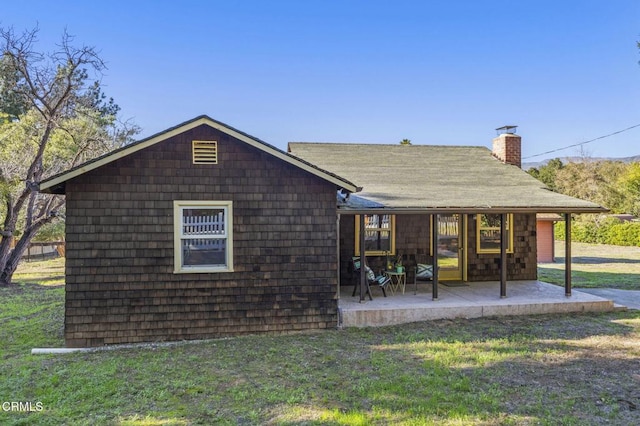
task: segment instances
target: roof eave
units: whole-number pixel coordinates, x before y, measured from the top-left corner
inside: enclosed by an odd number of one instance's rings
[[[43,180],[39,185],[39,191],[47,193],[64,194],[66,190],[65,183],[69,180],[102,166],[134,153],[184,132],[205,124],[244,142],[271,155],[334,184],[338,187],[350,192],[357,192],[362,189],[349,181],[300,159],[256,138],[208,117],[203,115],[134,143],[102,156],[67,171]]]
[[[596,214],[610,212],[606,208],[598,206],[599,207],[426,207],[422,208],[416,207],[388,207],[366,208],[358,208],[338,207],[338,213],[346,215],[371,214],[450,214],[456,213],[461,214],[472,214],[491,213],[495,214],[504,213],[530,214],[543,213],[574,214]]]

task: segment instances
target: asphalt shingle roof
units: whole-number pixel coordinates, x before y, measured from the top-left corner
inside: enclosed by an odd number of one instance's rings
[[[472,146],[402,145],[290,142],[289,153],[344,178],[363,188],[361,192],[351,195],[343,209],[373,208],[406,209],[479,210],[523,210],[539,212],[598,212],[607,210],[597,204],[553,192],[523,170],[515,166],[504,164],[493,156],[489,148]]]

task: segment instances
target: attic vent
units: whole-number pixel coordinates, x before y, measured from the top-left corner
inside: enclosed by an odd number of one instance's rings
[[[198,141],[194,140],[192,142],[193,164],[218,164],[217,149],[217,141]]]

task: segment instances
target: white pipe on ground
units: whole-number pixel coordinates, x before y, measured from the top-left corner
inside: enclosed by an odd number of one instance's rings
[[[77,352],[87,352],[93,349],[87,348],[33,348],[31,352],[32,355],[47,354],[63,354]]]
[[[195,344],[218,340],[225,340],[229,338],[221,338],[217,339],[193,340],[180,341],[150,342],[111,345],[89,348],[33,348],[31,352],[32,355],[43,354],[63,354],[77,352],[92,352],[123,349],[154,349],[160,347],[166,347],[190,344]]]

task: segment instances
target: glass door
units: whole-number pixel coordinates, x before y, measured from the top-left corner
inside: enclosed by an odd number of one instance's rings
[[[438,232],[437,251],[440,280],[463,280],[464,275],[463,273],[465,265],[464,258],[464,254],[466,243],[464,221],[464,215],[458,214],[440,214],[438,217]]]

